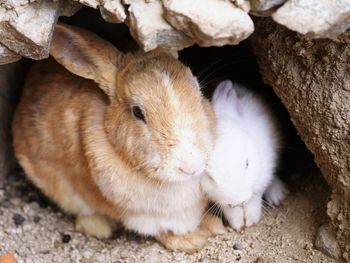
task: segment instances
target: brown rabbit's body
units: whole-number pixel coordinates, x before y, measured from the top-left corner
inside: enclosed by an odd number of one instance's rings
[[[84,122],[90,123],[89,119],[82,118],[89,109],[93,113],[92,118],[104,113],[107,99],[103,92],[98,89],[93,81],[81,78],[70,73],[51,59],[46,61],[39,61],[30,71],[20,103],[15,114],[13,134],[17,158],[32,181],[66,210],[76,214],[90,214],[94,210],[91,206],[96,206],[103,211],[110,206],[92,180],[84,150],[84,139],[80,131],[83,129]]]
[[[37,63],[29,73],[21,101],[16,112],[13,125],[14,145],[16,156],[30,179],[48,196],[56,202],[65,210],[77,216],[76,226],[79,230],[98,237],[109,237],[112,231],[110,219],[120,221],[129,229],[148,235],[153,235],[166,246],[174,250],[194,251],[203,245],[208,234],[221,231],[221,224],[215,225],[216,221],[207,215],[201,220],[207,201],[200,187],[200,175],[205,168],[212,145],[213,137],[212,130],[213,124],[212,111],[197,89],[195,81],[187,69],[169,55],[160,54],[137,57],[123,57],[111,46],[90,33],[67,26],[59,26],[55,32],[51,53],[61,64],[81,78],[71,73],[51,59]],[[65,42],[71,42],[70,47]]]

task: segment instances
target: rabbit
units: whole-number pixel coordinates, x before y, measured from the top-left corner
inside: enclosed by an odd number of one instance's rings
[[[21,100],[14,116],[13,127],[14,148],[17,159],[31,181],[64,210],[76,216],[76,230],[100,238],[107,238],[111,236],[115,222],[119,222],[126,228],[143,235],[153,236],[168,249],[190,253],[200,249],[211,235],[222,233],[223,227],[221,221],[204,212],[208,202],[207,198],[200,186],[200,180],[208,162],[213,147],[215,118],[210,102],[203,97],[198,83],[188,67],[184,66],[173,55],[159,51],[144,54],[140,52],[133,54],[119,52],[112,44],[85,30],[63,24],[57,24],[54,30],[50,51],[52,58],[36,63],[28,75]]]
[[[217,203],[222,210],[230,226],[239,232],[244,228],[258,223],[261,217],[263,194],[268,202],[274,205],[280,204],[288,192],[282,181],[274,175],[280,149],[282,145],[280,132],[280,128],[271,110],[263,99],[243,86],[237,84],[233,85],[232,81],[223,81],[216,88],[213,95],[212,102],[217,120],[217,139],[208,165],[207,172],[202,178],[201,185],[212,201]]]

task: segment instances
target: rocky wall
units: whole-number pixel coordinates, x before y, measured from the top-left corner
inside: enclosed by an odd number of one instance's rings
[[[333,38],[343,32],[350,27],[350,0],[214,0],[84,0],[3,0],[0,4],[0,64],[10,63],[19,59],[23,56],[35,59],[42,59],[48,57],[48,51],[53,28],[59,16],[71,16],[83,5],[98,9],[105,20],[112,23],[126,23],[129,27],[132,35],[144,51],[149,51],[155,49],[169,49],[180,50],[195,43],[201,46],[220,46],[237,44],[251,35],[254,30],[254,25],[250,16],[270,16],[278,23],[312,38]]]
[[[275,23],[270,19],[259,19],[256,24],[256,29],[251,42],[258,60],[259,66],[264,82],[272,86],[275,92],[279,96],[289,112],[293,122],[303,140],[315,156],[315,160],[332,189],[332,195],[327,207],[327,212],[331,220],[331,226],[335,233],[339,244],[342,249],[342,257],[349,262],[350,258],[350,113],[350,32],[345,33],[334,40],[321,39],[317,40],[308,39]],[[333,254],[334,258],[339,256],[337,248]]]

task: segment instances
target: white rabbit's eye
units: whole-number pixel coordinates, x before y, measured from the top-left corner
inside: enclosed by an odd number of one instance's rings
[[[142,111],[139,106],[133,106],[132,108],[132,112],[135,117],[136,118],[140,120],[141,120],[146,123],[145,117]]]
[[[246,168],[248,168],[249,164],[248,159],[246,161]]]

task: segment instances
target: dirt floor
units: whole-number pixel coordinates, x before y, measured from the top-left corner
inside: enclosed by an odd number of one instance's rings
[[[222,236],[211,238],[207,246],[200,252],[192,255],[170,252],[166,250],[152,239],[148,239],[122,230],[116,232],[114,238],[110,240],[99,240],[87,237],[79,233],[75,232],[72,218],[47,201],[41,194],[25,181],[21,171],[15,170],[7,179],[6,187],[0,190],[0,256],[10,251],[14,253],[16,259],[20,262],[78,262],[82,263],[109,262],[152,262],[252,262],[256,263],[279,262],[334,262],[334,261],[313,248],[313,243],[318,226],[325,222],[325,203],[328,195],[327,188],[319,175],[310,176],[295,185],[291,191],[283,206],[276,208],[266,208],[263,219],[257,226],[249,228],[243,233],[239,234],[229,229],[228,233]]]

